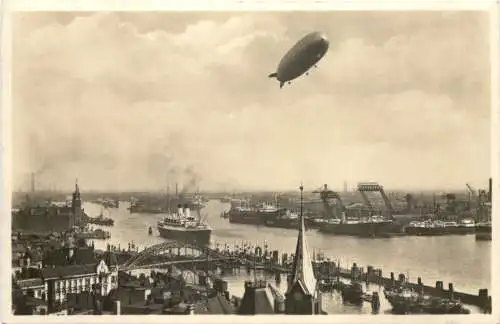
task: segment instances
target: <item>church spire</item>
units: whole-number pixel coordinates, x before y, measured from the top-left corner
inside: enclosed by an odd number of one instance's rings
[[[301,194],[300,209],[300,218],[298,232],[299,230],[298,236],[292,271],[292,277],[288,287],[289,292],[298,284],[306,295],[314,296],[316,288],[316,279],[314,275],[312,264],[307,246],[305,235],[305,230],[303,212],[303,186],[301,182],[300,190]]]

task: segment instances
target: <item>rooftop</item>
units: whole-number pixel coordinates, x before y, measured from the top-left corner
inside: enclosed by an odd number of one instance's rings
[[[52,268],[46,268],[42,269],[42,277],[45,279],[53,279],[69,277],[80,276],[84,275],[95,274],[97,268],[97,264],[90,264],[88,265],[74,265],[60,266]]]

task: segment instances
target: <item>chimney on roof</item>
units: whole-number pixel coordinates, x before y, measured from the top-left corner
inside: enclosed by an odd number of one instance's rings
[[[238,314],[243,315],[249,315],[274,314],[274,310],[271,305],[273,304],[269,299],[266,291],[267,287],[266,281],[262,280],[256,281],[245,281],[245,291],[238,310]],[[268,299],[268,304],[263,300]],[[271,307],[264,307],[268,305]]]

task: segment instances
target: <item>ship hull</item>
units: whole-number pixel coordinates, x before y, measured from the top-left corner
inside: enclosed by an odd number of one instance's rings
[[[474,234],[475,230],[475,227],[458,225],[460,226],[440,227],[407,227],[405,230],[406,234],[410,235],[425,236],[430,236],[453,235],[461,235]]]
[[[409,235],[424,236],[437,236],[446,235],[447,233],[446,229],[443,227],[409,227],[405,228],[405,233]]]
[[[160,209],[150,209],[138,207],[130,207],[129,209],[130,213],[145,214],[159,214],[164,213],[164,210]]]
[[[483,228],[479,227],[480,228],[476,228],[475,239],[479,241],[491,241],[492,239],[492,231],[491,227],[487,228]]]
[[[282,219],[268,219],[264,221],[265,226],[270,227],[280,228],[289,229],[298,229],[298,221],[296,220]]]
[[[447,234],[452,235],[461,235],[474,234],[475,232],[475,227],[473,226],[467,226],[459,225],[455,227],[450,227],[446,228],[446,230]]]
[[[322,224],[319,229],[320,232],[331,234],[340,235],[358,236],[365,237],[386,237],[390,236],[393,232],[392,227],[393,229],[392,222],[375,222],[371,223],[345,224]]]
[[[211,236],[211,229],[192,229],[163,227],[159,226],[158,229],[160,236],[166,239],[173,240],[184,243],[196,245],[201,246],[207,246],[210,244]]]
[[[232,223],[246,224],[255,225],[259,225],[263,224],[263,220],[261,216],[259,213],[252,211],[247,212],[243,212],[229,211],[229,222]]]

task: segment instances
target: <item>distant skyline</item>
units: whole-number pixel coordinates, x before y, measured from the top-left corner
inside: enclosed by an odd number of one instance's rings
[[[30,189],[30,172],[37,172],[37,188],[72,190],[76,177],[84,190],[122,191],[141,190],[164,191],[168,181],[172,189],[176,182],[192,191],[198,186],[203,190],[295,190],[302,180],[308,191],[325,184],[342,189],[344,180],[351,186],[358,182],[376,181],[388,189],[413,190],[464,190],[467,182],[477,189],[487,188],[490,175],[490,81],[489,17],[487,12],[338,12],[270,13],[167,13],[65,13],[61,12],[15,13],[12,17],[13,190]],[[302,36],[313,30],[323,31],[330,40],[330,50],[315,70],[281,89],[268,75],[275,70],[282,55]]]

